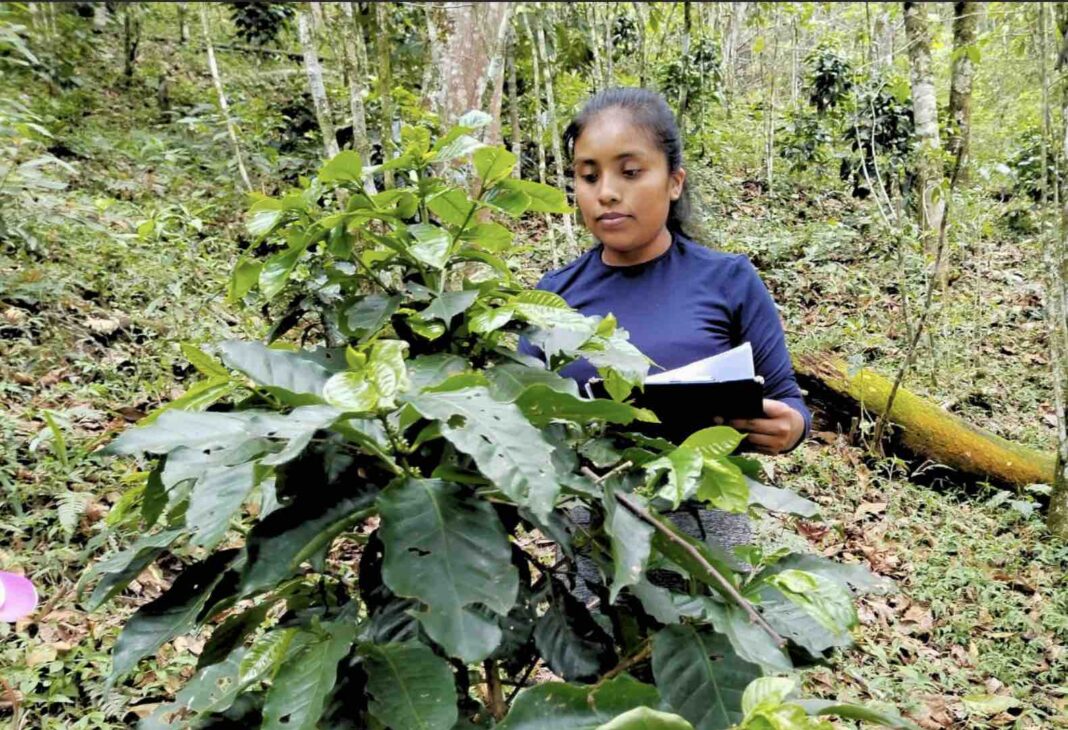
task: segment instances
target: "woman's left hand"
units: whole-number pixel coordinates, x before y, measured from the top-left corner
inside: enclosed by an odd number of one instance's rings
[[[772,455],[782,453],[797,444],[804,431],[804,419],[800,413],[785,403],[777,400],[763,399],[764,418],[744,419],[733,419],[726,424],[748,435],[746,441],[757,451]]]

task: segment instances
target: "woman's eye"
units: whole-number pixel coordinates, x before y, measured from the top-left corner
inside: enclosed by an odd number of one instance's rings
[[[624,176],[630,178],[636,177],[640,174],[641,170],[640,168],[638,169],[632,169],[624,170]]]
[[[592,184],[596,182],[597,178],[596,174],[589,173],[587,174],[581,175],[582,180],[589,184]]]

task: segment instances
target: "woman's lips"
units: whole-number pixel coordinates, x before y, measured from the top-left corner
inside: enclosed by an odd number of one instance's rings
[[[617,228],[623,226],[630,218],[630,216],[618,213],[609,213],[601,216],[597,219],[601,227],[609,229]]]

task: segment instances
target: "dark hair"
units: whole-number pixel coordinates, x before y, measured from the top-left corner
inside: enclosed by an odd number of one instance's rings
[[[617,108],[627,111],[635,124],[646,130],[666,157],[669,173],[677,171],[683,164],[681,135],[674,115],[664,98],[660,94],[643,88],[625,87],[607,89],[596,93],[573,119],[563,133],[562,138],[565,154],[569,162],[573,162],[574,146],[588,124],[602,112]],[[675,233],[687,235],[684,228],[689,223],[691,208],[688,187],[684,185],[681,196],[670,204],[666,228]]]

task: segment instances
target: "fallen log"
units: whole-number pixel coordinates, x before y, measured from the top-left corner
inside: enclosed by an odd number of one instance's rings
[[[969,423],[935,404],[903,388],[899,388],[888,420],[898,428],[897,440],[912,453],[974,477],[1013,486],[1053,482],[1056,458],[1054,452],[1044,452],[1014,443]],[[798,355],[793,358],[794,368],[803,386],[815,385],[856,403],[868,411],[881,415],[885,412],[892,381],[865,368],[851,375],[846,363],[839,358],[825,354]]]

